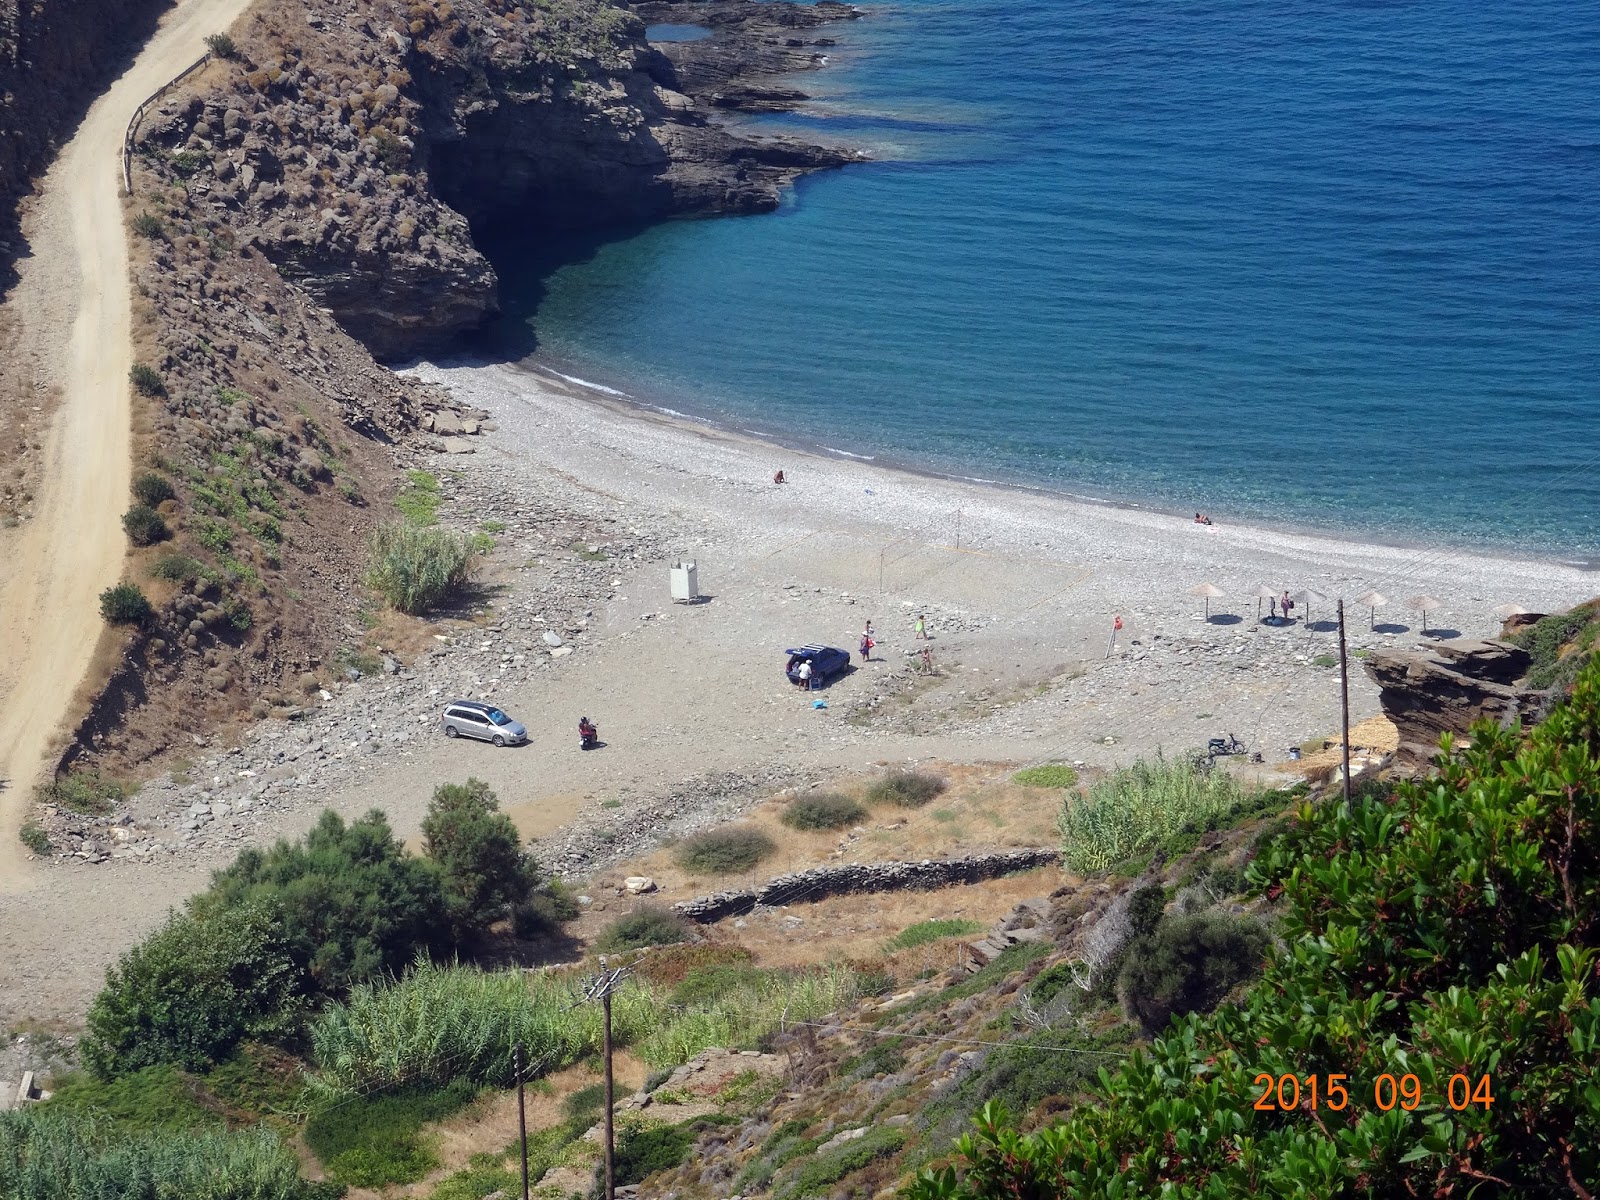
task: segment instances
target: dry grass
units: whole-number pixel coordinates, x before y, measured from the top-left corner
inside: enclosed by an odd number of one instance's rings
[[[1386,716],[1379,714],[1362,721],[1351,727],[1352,778],[1355,774],[1355,766],[1369,754],[1379,756],[1393,752],[1398,746],[1398,730]],[[1326,778],[1341,766],[1342,753],[1337,732],[1314,744],[1325,747],[1306,753],[1309,743],[1302,745],[1302,759],[1274,764],[1272,770],[1313,780]]]

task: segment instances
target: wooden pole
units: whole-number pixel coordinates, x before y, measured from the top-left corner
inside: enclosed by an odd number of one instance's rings
[[[602,995],[604,1019],[603,1051],[604,1055],[604,1101],[605,1183],[604,1200],[614,1200],[614,1132],[613,1111],[614,1097],[611,994],[608,988]]]
[[[514,1047],[514,1062],[517,1085],[517,1093],[521,1163],[522,1200],[529,1200],[529,1177],[525,1105],[523,1046],[519,1041]]]
[[[1343,799],[1348,804],[1351,798],[1350,757],[1350,738],[1348,672],[1344,604],[1342,598],[1338,602],[1337,609],[1339,633],[1339,651],[1341,686],[1343,777]]]

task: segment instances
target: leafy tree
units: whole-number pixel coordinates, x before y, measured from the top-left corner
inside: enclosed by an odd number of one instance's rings
[[[496,796],[484,781],[470,777],[465,784],[441,784],[435,791],[422,826],[426,856],[438,867],[446,915],[456,942],[464,943],[480,935],[494,922],[527,899],[538,880],[537,866],[521,845],[518,833],[510,818],[499,811]]]
[[[153,607],[138,585],[124,582],[104,590],[100,596],[100,610],[103,618],[110,624],[143,624],[154,618],[155,613]]]
[[[201,918],[175,913],[161,930],[124,953],[116,966],[107,970],[107,983],[88,1011],[89,1035],[82,1047],[84,1062],[102,1079],[125,1074],[159,1063],[174,1063],[189,1069],[201,1069],[226,1056],[245,1037],[268,1034],[291,1026],[298,1015],[298,975],[269,907],[246,905]]]
[[[215,874],[212,888],[192,903],[198,915],[257,903],[277,912],[290,955],[303,973],[306,993],[340,993],[355,983],[381,973],[401,970],[420,952],[443,951],[442,922],[445,907],[437,872],[431,864],[408,855],[379,810],[349,824],[329,809],[302,842],[279,841],[271,850],[245,849],[231,866]]]
[[[1172,1017],[1213,1010],[1233,988],[1257,975],[1270,939],[1264,926],[1253,920],[1215,912],[1169,917],[1162,920],[1152,936],[1133,945],[1121,970],[1118,989],[1130,1014],[1138,1019],[1148,1034],[1162,1032]]]
[[[1187,1017],[1101,1082],[1099,1099],[1059,1125],[1023,1136],[1000,1105],[986,1106],[957,1148],[963,1167],[926,1171],[908,1190],[913,1200],[1004,1197],[1473,1196],[1479,1200],[1592,1195],[1600,1172],[1600,751],[1600,662],[1581,671],[1570,698],[1529,734],[1479,724],[1465,752],[1445,740],[1436,778],[1399,784],[1392,793],[1302,806],[1290,831],[1267,847],[1249,870],[1253,886],[1286,901],[1283,948],[1272,953],[1262,980],[1239,1005]],[[1377,1082],[1385,1073],[1402,1085],[1413,1075],[1418,1103],[1384,1106]],[[1260,1108],[1264,1079],[1279,1081],[1297,1080],[1301,1106],[1280,1111],[1276,1093]],[[1338,1110],[1329,1107],[1328,1077],[1337,1075],[1349,1098]],[[1322,1103],[1312,1112],[1305,1079],[1318,1076]]]

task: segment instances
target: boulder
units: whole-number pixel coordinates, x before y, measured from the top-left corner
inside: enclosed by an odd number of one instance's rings
[[[651,893],[657,890],[657,886],[653,878],[642,876],[632,876],[624,879],[624,887],[629,894],[636,896]]]
[[[1495,640],[1459,639],[1421,648],[1376,650],[1364,661],[1365,669],[1380,689],[1380,707],[1399,732],[1399,765],[1415,769],[1434,758],[1441,734],[1464,735],[1478,720],[1487,719],[1505,725],[1530,719],[1544,694],[1514,683],[1529,669],[1529,654],[1511,644]]]

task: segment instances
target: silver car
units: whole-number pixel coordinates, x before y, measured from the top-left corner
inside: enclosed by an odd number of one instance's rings
[[[446,736],[452,738],[465,736],[491,742],[499,747],[520,744],[527,740],[527,732],[524,726],[493,705],[481,702],[456,700],[447,704],[441,716],[441,725]]]

